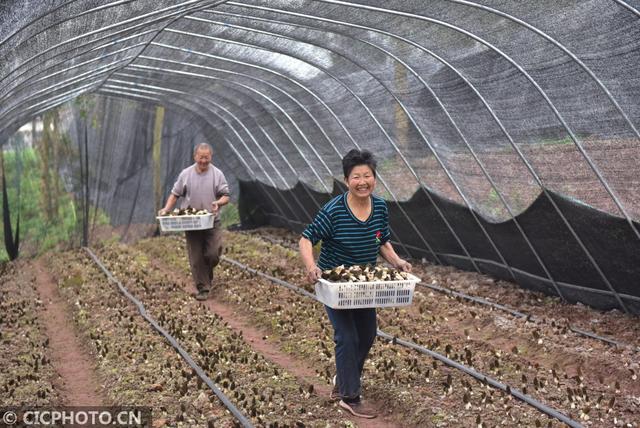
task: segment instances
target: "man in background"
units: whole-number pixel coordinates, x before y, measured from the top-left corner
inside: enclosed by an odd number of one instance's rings
[[[158,211],[158,215],[166,215],[172,210],[178,198],[182,197],[181,208],[191,207],[200,210],[207,210],[215,216],[213,229],[185,231],[191,273],[197,290],[196,299],[201,300],[206,300],[211,289],[213,278],[213,270],[219,262],[222,251],[222,232],[218,215],[220,207],[226,205],[229,201],[229,188],[225,177],[221,170],[212,164],[212,147],[206,143],[200,143],[194,147],[194,159],[195,163],[181,171],[172,189],[164,208]]]

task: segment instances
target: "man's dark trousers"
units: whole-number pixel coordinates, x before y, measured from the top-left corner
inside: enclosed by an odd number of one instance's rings
[[[185,232],[190,267],[192,275],[196,288],[200,291],[206,292],[211,289],[213,277],[213,269],[219,263],[222,250],[222,230],[219,224],[214,224],[214,228],[210,229],[190,231]]]

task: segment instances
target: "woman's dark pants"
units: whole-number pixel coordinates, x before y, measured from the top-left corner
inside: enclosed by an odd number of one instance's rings
[[[349,309],[333,309],[324,305],[334,329],[334,337],[337,381],[341,397],[350,400],[358,399],[361,392],[361,376],[366,358],[375,340],[377,328],[375,308]]]

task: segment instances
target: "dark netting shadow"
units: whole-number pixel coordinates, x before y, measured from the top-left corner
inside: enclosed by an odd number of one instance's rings
[[[543,257],[544,262],[568,301],[585,303],[597,308],[606,310],[618,307],[618,302],[607,285],[603,284],[597,271],[568,231],[566,225],[546,198],[541,196],[516,219],[530,232],[530,241]],[[636,285],[640,280],[640,244],[623,219],[617,218],[552,192],[552,197],[587,247],[589,254],[599,262],[599,266],[626,305],[635,313],[640,313],[640,291]],[[471,262],[461,250],[453,236],[446,233],[447,229],[428,198],[421,192],[417,192],[410,200],[398,203],[388,202],[391,225],[401,243],[397,251],[406,250],[405,256],[434,261],[432,254],[420,245],[412,230],[399,214],[399,204],[423,233],[440,259],[446,263],[467,270],[474,270]],[[335,180],[332,195],[315,192],[302,183],[287,191],[275,189],[258,182],[240,181],[240,211],[243,224],[249,227],[268,225],[288,228],[300,233],[308,223],[295,219],[303,217],[302,213],[294,213],[290,216],[282,216],[279,207],[272,203],[280,192],[287,198],[298,197],[307,203],[322,204],[346,190],[344,184]],[[483,225],[490,231],[500,250],[504,254],[518,284],[526,288],[552,295],[557,295],[551,282],[533,256],[530,249],[516,229],[513,221],[494,223],[483,221]],[[508,267],[500,263],[500,259],[488,244],[487,240],[464,207],[432,194],[482,272],[507,280],[514,280]],[[311,194],[314,201],[306,200]]]

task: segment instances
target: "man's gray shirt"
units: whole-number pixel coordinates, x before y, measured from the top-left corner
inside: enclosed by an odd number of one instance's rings
[[[197,170],[197,164],[196,163],[184,169],[179,175],[171,191],[171,193],[177,197],[182,197],[181,208],[186,208],[189,206],[196,209],[205,209],[211,212],[212,203],[222,196],[229,195],[229,188],[225,177],[221,170],[210,164],[206,172],[200,173]]]

